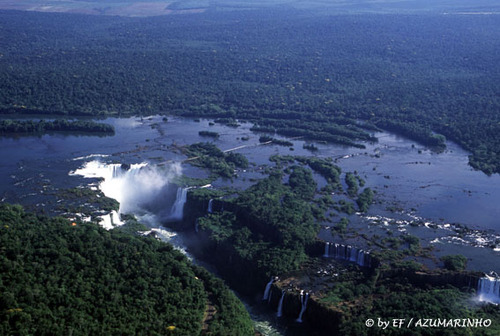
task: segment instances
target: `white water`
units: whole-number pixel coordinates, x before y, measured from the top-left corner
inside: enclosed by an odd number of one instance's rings
[[[286,291],[284,290],[282,290],[282,295],[279,301],[277,313],[277,317],[281,317],[283,312],[282,310],[283,306],[283,303]]]
[[[496,304],[500,304],[500,279],[496,276],[490,276],[486,275],[486,276],[480,279],[478,285],[478,292],[479,300],[482,301]]]
[[[325,242],[325,250],[324,257],[331,257],[347,261],[354,262],[362,267],[370,267],[370,261],[371,257],[369,253],[363,250],[347,245]]]
[[[213,203],[213,199],[210,199],[208,205],[207,213],[208,211],[208,213],[212,213],[213,211],[212,207]]]
[[[187,197],[187,192],[189,188],[183,188],[179,187],[177,191],[176,199],[171,209],[170,216],[171,219],[180,220],[183,218],[183,214],[184,204],[186,203]]]
[[[305,311],[306,311],[308,298],[309,298],[309,293],[306,293],[304,297],[303,291],[302,290],[300,296],[301,306],[301,310],[299,316],[296,321],[300,323],[302,323],[303,322],[302,317]]]
[[[272,284],[274,281],[274,277],[271,277],[271,279],[267,284],[265,288],[265,289],[262,300],[267,300],[269,299],[269,295]]]
[[[188,253],[186,249],[185,250],[185,245],[181,237],[177,233],[170,230],[164,227],[160,226],[159,228],[153,228],[148,231],[139,232],[140,235],[146,236],[152,234],[158,239],[164,242],[170,243],[174,248],[184,254],[188,259],[192,261],[193,259],[192,255]],[[138,218],[140,222],[144,223],[148,223],[148,219],[142,217]]]
[[[119,211],[111,213],[107,215],[101,216],[102,221],[101,224],[107,230],[124,223],[120,220],[120,214],[134,213],[135,215],[148,213],[147,206],[161,198],[161,193],[164,189],[173,179],[181,174],[182,166],[178,163],[170,165],[167,169],[161,169],[154,166],[150,166],[146,163],[133,164],[128,167],[117,164],[108,164],[96,160],[87,162],[79,169],[69,174],[72,175],[78,175],[88,178],[99,178],[103,180],[99,182],[99,189],[103,192],[105,196],[115,199],[120,203]],[[164,217],[165,213],[155,213],[155,216]],[[178,211],[175,211],[174,215],[178,215]],[[158,218],[154,221],[157,222]]]
[[[123,225],[124,224],[121,220],[119,213],[114,210],[110,213],[105,215],[99,216],[101,221],[100,220],[100,225],[107,230],[113,229],[114,227]]]

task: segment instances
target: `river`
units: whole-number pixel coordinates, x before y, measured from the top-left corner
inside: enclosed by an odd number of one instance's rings
[[[230,127],[218,124],[213,125],[209,119],[194,120],[189,118],[152,116],[145,118],[109,118],[102,121],[115,126],[115,135],[102,137],[83,135],[53,134],[49,135],[0,138],[0,177],[3,182],[0,186],[0,197],[3,202],[18,203],[36,211],[60,215],[58,190],[87,185],[89,180],[69,172],[75,172],[90,162],[138,164],[145,163],[152,167],[161,162],[179,162],[186,158],[175,149],[182,145],[205,141],[212,141],[222,150],[240,147],[237,152],[246,156],[252,164],[250,168],[238,171],[238,177],[232,181],[218,180],[213,183],[215,188],[230,185],[244,189],[263,176],[263,167],[271,164],[268,159],[272,154],[291,155],[310,155],[333,158],[344,171],[355,171],[366,180],[366,186],[376,191],[376,202],[366,214],[355,214],[350,216],[352,228],[368,234],[385,234],[389,231],[410,233],[419,236],[424,246],[434,246],[436,255],[463,254],[468,258],[468,269],[487,272],[494,270],[500,273],[500,175],[488,176],[467,166],[468,153],[455,144],[448,141],[446,151],[437,154],[408,139],[387,133],[376,133],[378,143],[366,143],[364,149],[328,144],[315,144],[319,151],[311,152],[303,148],[304,140],[293,140],[293,148],[274,145],[259,145],[259,135],[250,131],[251,123],[243,123],[238,127]],[[266,318],[254,316],[264,334],[280,334],[268,322],[273,313],[267,312]],[[180,169],[183,174],[193,177],[206,177],[208,173],[183,163]],[[322,223],[321,239],[334,241],[329,231],[331,223]],[[204,130],[220,133],[218,139],[202,137],[197,133]],[[148,222],[151,227],[158,227],[163,219],[159,217]],[[164,231],[166,240],[176,236],[174,232]],[[165,208],[172,206],[176,196],[171,195]],[[320,185],[324,182],[320,176],[314,176]],[[471,230],[461,231],[462,225],[466,225]],[[175,241],[182,246],[182,238]]]

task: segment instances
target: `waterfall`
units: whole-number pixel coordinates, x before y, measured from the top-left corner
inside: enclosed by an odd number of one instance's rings
[[[111,217],[111,222],[113,226],[117,226],[125,224],[121,221],[120,214],[113,210],[110,215]]]
[[[108,229],[123,224],[119,215],[132,213],[137,214],[151,213],[159,217],[165,217],[169,215],[168,210],[165,214],[165,207],[163,203],[159,201],[164,199],[167,193],[170,193],[169,186],[172,180],[181,175],[182,167],[179,162],[168,166],[162,167],[151,165],[145,162],[137,164],[128,164],[106,163],[96,160],[85,162],[82,167],[69,173],[69,175],[78,175],[88,178],[99,178],[98,187],[106,196],[114,199],[120,203],[119,211],[102,217],[101,225]]]
[[[213,211],[213,207],[212,209],[213,203],[213,199],[210,199],[208,205],[207,213],[208,211],[208,213],[212,213]]]
[[[275,279],[274,277],[271,277],[271,279],[267,284],[265,288],[264,294],[262,300],[268,300],[269,298],[269,297],[271,286]]]
[[[309,293],[306,293],[304,297],[303,291],[302,290],[300,294],[301,310],[299,316],[296,320],[297,322],[302,323],[302,317],[307,307],[307,302],[309,297]]]
[[[194,228],[195,232],[198,233],[199,231],[199,220],[200,219],[196,218]]]
[[[325,242],[325,248],[324,257],[331,257],[342,260],[353,262],[362,267],[371,267],[371,257],[369,252],[353,247],[349,245],[333,244],[334,243]]]
[[[330,256],[329,255],[329,250],[330,244],[329,242],[325,242],[325,251],[323,256],[326,257]]]
[[[180,220],[183,218],[183,210],[187,197],[187,192],[188,188],[183,188],[179,187],[177,191],[176,199],[171,209],[170,216],[171,219],[175,219]]]
[[[272,291],[270,291],[269,294],[268,301],[268,305],[271,301],[272,295]]]
[[[277,317],[282,317],[282,316],[283,310],[282,312],[283,303],[286,291],[284,290],[282,290],[282,295],[279,301],[277,313]]]
[[[479,300],[487,302],[496,304],[500,304],[500,278],[495,272],[491,272],[490,275],[485,275],[485,277],[479,279],[477,293],[478,291]]]

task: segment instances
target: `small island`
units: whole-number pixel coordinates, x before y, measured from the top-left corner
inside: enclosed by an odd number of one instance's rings
[[[113,135],[115,131],[113,126],[108,124],[95,122],[96,121],[86,120],[71,121],[64,119],[59,119],[51,121],[45,120],[41,120],[37,121],[33,120],[16,120],[9,119],[0,121],[0,135],[32,135],[56,132],[86,133],[104,135]]]

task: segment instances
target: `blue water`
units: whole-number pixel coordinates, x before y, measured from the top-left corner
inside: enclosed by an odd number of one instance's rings
[[[376,133],[379,143],[367,144],[365,149],[360,149],[328,144],[314,144],[320,149],[313,153],[302,148],[304,141],[294,140],[293,152],[287,147],[272,145],[260,146],[258,140],[260,135],[250,131],[251,124],[243,123],[238,129],[217,124],[210,127],[209,120],[202,119],[198,122],[190,119],[169,116],[167,123],[159,115],[148,118],[110,118],[102,121],[115,126],[116,135],[103,137],[55,134],[38,137],[0,138],[0,200],[23,204],[39,209],[49,208],[58,200],[53,197],[58,189],[81,185],[84,181],[67,173],[80,167],[84,162],[97,159],[107,162],[124,163],[138,163],[146,161],[152,164],[170,160],[181,160],[186,158],[174,148],[178,146],[203,141],[211,141],[223,150],[244,146],[236,151],[245,155],[253,164],[248,169],[238,171],[238,178],[231,181],[219,180],[214,183],[215,187],[230,186],[245,188],[253,184],[256,179],[266,177],[262,172],[264,167],[271,164],[268,159],[272,154],[293,155],[310,155],[333,158],[344,171],[357,171],[366,181],[366,185],[376,191],[379,204],[373,205],[367,215],[400,218],[405,218],[408,214],[437,224],[460,223],[472,228],[486,232],[491,236],[500,236],[500,175],[488,176],[467,166],[468,153],[453,143],[448,143],[448,149],[443,153],[437,154],[407,139],[387,133]],[[487,271],[500,269],[500,251],[470,246],[462,246],[455,241],[443,239],[435,240],[449,235],[446,231],[407,227],[405,231],[422,237],[424,246],[432,244],[438,249],[437,254],[464,253],[469,257],[469,268]],[[372,222],[353,214],[351,222],[354,227],[376,234],[390,230],[396,231],[395,227],[366,226]],[[197,177],[206,177],[207,173],[184,164],[184,174]],[[217,131],[221,136],[216,140],[199,136],[201,130]],[[395,213],[387,210],[390,205],[402,210]],[[94,154],[108,155],[100,158],[84,158]],[[321,232],[321,237],[329,239],[329,232]],[[243,136],[250,137],[248,141],[241,140]],[[322,179],[318,177],[318,182],[323,183]]]

